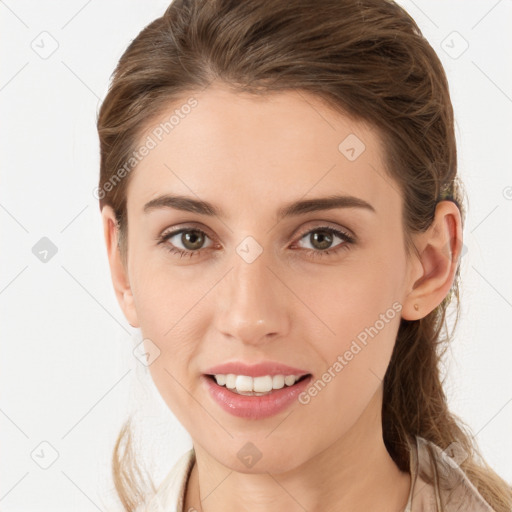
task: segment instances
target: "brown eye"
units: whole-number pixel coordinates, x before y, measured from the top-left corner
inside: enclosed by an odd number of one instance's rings
[[[309,238],[311,244],[315,249],[324,250],[330,248],[334,238],[332,234],[325,230],[317,230],[310,233]]]
[[[304,249],[321,253],[322,252],[327,252],[331,249],[337,249],[354,242],[354,239],[348,234],[336,229],[327,227],[319,227],[305,233],[300,239],[310,245],[302,248]],[[339,242],[333,245],[336,241],[337,238]]]
[[[201,248],[204,243],[205,239],[204,233],[200,231],[194,230],[195,231],[188,230],[190,231],[185,231],[181,233],[181,242],[185,248],[185,249],[190,250],[196,250]]]
[[[184,228],[165,233],[159,238],[159,244],[162,244],[172,253],[178,254],[182,256],[191,256],[200,253],[202,250],[211,246],[212,242],[209,236],[200,229],[182,229]]]

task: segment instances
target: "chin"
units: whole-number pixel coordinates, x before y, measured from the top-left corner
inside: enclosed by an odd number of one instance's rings
[[[233,471],[246,474],[262,474],[267,473],[276,474],[285,473],[296,469],[308,461],[308,454],[303,445],[304,444],[292,445],[284,447],[280,440],[278,449],[277,444],[271,443],[268,439],[265,441],[252,443],[251,441],[235,441],[236,445],[241,447],[238,450],[226,456],[227,448],[221,452],[219,457],[216,457],[219,462]],[[211,454],[215,457],[215,450]]]

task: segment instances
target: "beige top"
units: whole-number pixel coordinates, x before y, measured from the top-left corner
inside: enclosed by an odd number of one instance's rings
[[[495,512],[487,503],[462,470],[455,462],[456,457],[452,459],[437,446],[421,437],[416,436],[416,442],[409,440],[410,453],[411,485],[407,504],[403,512]],[[188,479],[195,460],[195,453],[192,448],[182,456],[161,483],[156,492],[145,505],[138,507],[136,512],[185,512],[183,503]]]

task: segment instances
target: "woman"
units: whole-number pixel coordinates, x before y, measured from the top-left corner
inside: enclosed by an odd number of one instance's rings
[[[451,298],[457,298],[464,211],[457,173],[453,113],[446,77],[440,61],[410,16],[393,2],[380,0],[282,1],[177,0],[131,43],[119,62],[98,119],[101,153],[101,172],[98,192],[113,283],[122,310],[131,325],[141,329],[151,376],[164,401],[191,435],[193,445],[153,493],[138,488],[136,463],[131,460],[129,423],[122,429],[114,453],[114,481],[125,510],[213,511],[334,510],[395,512],[436,510],[511,511],[511,487],[478,457],[476,446],[460,421],[448,409],[438,370],[446,340],[440,335]]]

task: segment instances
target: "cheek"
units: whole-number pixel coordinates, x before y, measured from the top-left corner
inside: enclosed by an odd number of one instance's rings
[[[322,345],[319,349],[326,366],[305,391],[301,403],[305,403],[310,412],[317,411],[327,416],[330,435],[336,437],[341,432],[347,432],[363,413],[382,384],[393,350],[399,323],[399,314],[392,308],[387,312],[388,322],[380,320],[369,322],[361,321],[362,329],[347,328],[343,331],[343,325],[352,326],[355,320],[348,315],[343,317],[339,324],[339,335],[331,343]]]
[[[391,265],[386,269],[381,258],[373,260],[367,258],[367,260],[348,265],[342,264],[338,267],[332,267],[307,276],[296,274],[292,286],[298,297],[303,298],[304,305],[298,303],[293,307],[302,309],[302,321],[306,321],[313,330],[318,333],[315,337],[322,340],[321,346],[330,348],[330,352],[345,350],[352,339],[359,337],[364,342],[366,332],[374,326],[380,331],[390,323],[398,325],[400,317],[398,298],[399,300],[400,265]],[[393,344],[394,338],[386,333],[381,337],[390,338],[380,344]],[[310,312],[305,311],[304,304],[309,308]]]
[[[192,340],[199,339],[191,332],[186,331],[187,327],[184,321],[180,322],[176,325],[174,321],[169,322],[161,318],[155,310],[149,310],[141,329],[145,338],[149,338],[158,348],[159,354],[149,366],[151,377],[162,398],[181,423],[186,425],[191,410],[197,407],[192,397],[197,393],[196,382],[190,378],[190,362],[195,359],[199,345]]]
[[[158,355],[149,366],[149,370],[156,387],[169,407],[181,418],[182,412],[193,406],[189,392],[194,392],[188,373],[191,369],[190,362],[194,361],[200,348],[201,330],[205,323],[205,302],[201,300],[211,286],[203,276],[192,281],[189,275],[192,267],[180,271],[147,259],[145,264],[139,264],[134,257],[131,285],[141,332],[144,339],[148,339],[149,348],[156,346]]]
[[[192,340],[197,338],[192,330],[199,320],[198,316],[201,312],[200,298],[203,292],[192,287],[182,286],[172,276],[157,272],[153,275],[149,269],[142,275],[135,285],[134,298],[141,331],[144,337],[152,340],[161,350],[160,365],[163,361],[174,368],[186,364],[188,354],[194,350]]]
[[[401,318],[401,305],[399,301],[398,285],[401,268],[400,256],[375,251],[374,255],[346,266],[341,265],[303,282],[301,293],[315,314],[304,315],[309,325],[310,339],[315,341],[314,349],[324,363],[323,374],[319,376],[321,382],[311,389],[312,394],[323,395],[320,399],[326,408],[331,402],[342,406],[331,412],[343,423],[358,415],[366,405],[382,382],[393,350]]]
[[[166,260],[165,249],[161,248],[147,254],[141,253],[138,257],[134,257],[132,270],[133,281],[131,285],[138,317],[143,333],[150,332],[160,337],[167,333],[171,335],[175,328],[181,323],[188,311],[193,309],[207,289],[207,284],[204,279],[200,279],[193,276],[193,266],[181,267],[171,264]]]

